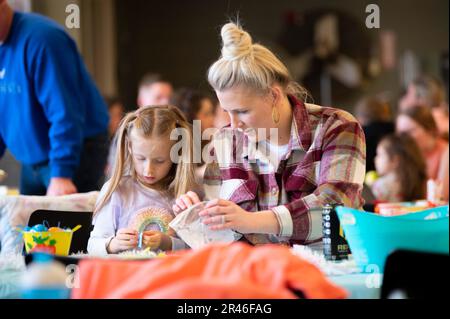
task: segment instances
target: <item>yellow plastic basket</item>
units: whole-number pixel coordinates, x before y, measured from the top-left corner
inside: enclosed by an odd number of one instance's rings
[[[58,255],[66,256],[69,254],[73,233],[81,227],[81,225],[79,225],[70,230],[66,230],[49,232],[49,231],[42,232],[22,231],[25,247],[27,253],[38,252],[45,252]]]

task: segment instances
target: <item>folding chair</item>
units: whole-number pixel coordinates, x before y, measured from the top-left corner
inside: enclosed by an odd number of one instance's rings
[[[450,294],[447,285],[449,278],[449,262],[450,256],[444,254],[428,253],[404,250],[397,250],[387,257],[381,290],[381,299],[393,298],[406,299],[448,299]]]

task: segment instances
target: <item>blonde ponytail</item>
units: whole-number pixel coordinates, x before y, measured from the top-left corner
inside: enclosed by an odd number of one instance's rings
[[[169,106],[173,115],[177,118],[175,126],[188,132],[184,137],[188,139],[184,141],[188,147],[185,147],[186,154],[181,154],[180,160],[176,165],[176,171],[168,187],[171,194],[176,198],[196,188],[195,169],[195,165],[193,162],[193,138],[191,126],[184,115],[179,108],[173,106]]]
[[[222,58],[228,61],[232,61],[252,55],[252,39],[250,35],[246,32],[238,28],[234,23],[228,23],[222,27],[221,34],[223,44],[221,52],[222,54]]]
[[[274,83],[281,85],[287,94],[291,94],[305,101],[309,94],[306,90],[293,80],[286,66],[268,49],[262,45],[253,43],[251,36],[237,24],[231,22],[224,25],[221,30],[222,44],[221,56],[216,62],[211,65],[208,71],[208,81],[215,91],[223,91],[238,86],[244,86],[255,90],[261,93],[267,93]]]

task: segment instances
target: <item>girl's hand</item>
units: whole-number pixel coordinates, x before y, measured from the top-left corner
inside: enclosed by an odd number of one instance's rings
[[[250,233],[256,233],[257,231],[256,227],[258,226],[253,219],[253,214],[246,211],[233,202],[221,199],[216,199],[208,202],[204,209],[199,214],[200,217],[204,217],[203,223],[206,225],[210,225],[210,230],[215,230],[232,229],[243,234]]]
[[[119,229],[116,235],[110,242],[106,250],[110,253],[119,253],[119,252],[135,248],[138,242],[138,232],[133,229],[123,228]]]
[[[177,214],[183,211],[189,207],[201,202],[198,196],[195,192],[191,191],[190,191],[186,194],[182,195],[177,199],[175,204],[172,207],[173,210],[175,214]]]
[[[172,250],[171,237],[159,231],[145,231],[143,234],[143,240],[142,238],[143,246],[148,247],[152,250],[156,250],[160,249],[165,251],[168,250]]]

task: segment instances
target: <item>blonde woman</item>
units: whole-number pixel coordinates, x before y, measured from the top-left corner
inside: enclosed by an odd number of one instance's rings
[[[237,24],[229,23],[222,27],[221,33],[223,44],[221,57],[208,70],[208,81],[215,91],[221,106],[230,115],[231,127],[221,129],[214,137],[211,151],[214,161],[208,165],[204,177],[206,194],[215,194],[201,214],[204,223],[214,230],[232,229],[243,234],[245,239],[252,244],[269,243],[308,244],[320,241],[322,235],[321,214],[311,212],[310,208],[319,207],[325,204],[341,203],[347,206],[358,208],[363,204],[361,194],[365,171],[365,141],[361,126],[350,114],[341,110],[305,103],[306,91],[293,81],[286,67],[272,52],[262,45],[253,43],[251,36]],[[173,208],[178,213],[199,201],[198,196],[192,192],[178,198]],[[258,142],[258,151],[251,151],[252,140]],[[254,137],[254,132],[259,129],[266,132]],[[229,161],[230,154],[234,160]]]
[[[149,208],[158,213],[154,218],[160,218],[168,222],[173,218],[172,206],[175,198],[191,189],[195,189],[194,174],[194,167],[192,163],[192,145],[191,128],[184,116],[178,108],[171,106],[147,106],[127,114],[122,121],[118,131],[118,148],[112,177],[102,188],[94,213],[94,228],[88,243],[88,252],[97,255],[120,252],[136,248],[142,235],[142,247],[149,247],[153,250],[173,250],[186,248],[185,244],[180,239],[170,235],[170,231],[166,233],[153,229],[145,230],[140,236],[135,226],[141,220],[146,218]],[[171,156],[171,149],[177,142],[170,138],[173,130],[179,128],[189,133],[183,136],[184,142],[188,147],[182,148],[182,153],[178,161],[174,162]]]

